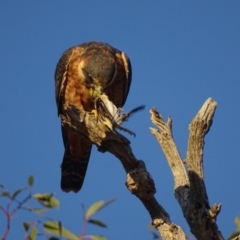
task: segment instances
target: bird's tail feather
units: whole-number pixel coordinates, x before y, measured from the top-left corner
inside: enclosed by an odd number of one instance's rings
[[[72,191],[76,193],[81,189],[83,184],[87,169],[91,151],[92,144],[89,142],[87,142],[87,147],[85,142],[85,148],[81,156],[75,156],[73,157],[68,149],[66,149],[64,155],[63,160],[61,166],[61,189],[66,192],[68,192]]]

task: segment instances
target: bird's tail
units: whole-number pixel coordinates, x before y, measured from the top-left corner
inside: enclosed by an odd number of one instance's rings
[[[80,190],[83,184],[87,169],[91,151],[92,144],[88,141],[79,136],[77,136],[81,138],[80,143],[77,145],[71,145],[71,139],[68,139],[70,142],[65,150],[64,156],[63,159],[61,166],[61,189],[66,192],[68,192],[72,191],[76,193]],[[78,148],[75,152],[73,148]]]

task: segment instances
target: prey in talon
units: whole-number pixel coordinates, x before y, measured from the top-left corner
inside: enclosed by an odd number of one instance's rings
[[[127,121],[130,116],[138,111],[145,109],[145,105],[142,105],[133,109],[129,112],[125,113],[121,108],[117,108],[108,98],[104,93],[97,98],[96,99],[95,103],[95,107],[97,111],[97,119],[102,122],[109,128],[113,131],[117,128],[123,131],[127,132],[131,135],[136,136],[136,134],[128,129],[121,126],[122,122]]]

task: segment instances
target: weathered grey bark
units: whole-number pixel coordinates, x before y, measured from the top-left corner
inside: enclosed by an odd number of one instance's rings
[[[171,220],[168,214],[164,209],[157,201],[154,196],[156,191],[154,182],[150,175],[147,171],[144,162],[141,160],[137,160],[132,151],[129,140],[120,134],[112,131],[102,122],[96,119],[95,113],[91,113],[78,109],[73,106],[69,106],[67,110],[68,117],[61,116],[63,124],[88,139],[97,146],[99,151],[103,152],[108,151],[117,157],[121,162],[127,174],[126,186],[131,192],[133,194],[138,197],[148,211],[152,219],[152,223],[159,232],[163,240],[185,240],[187,238],[181,227],[171,222]]]
[[[210,128],[216,107],[216,102],[210,98],[205,103],[191,123],[189,127],[190,132],[188,144],[187,157],[185,161],[182,160],[179,153],[172,134],[172,120],[169,118],[166,124],[161,115],[154,108],[150,110],[152,122],[156,125],[158,129],[151,128],[151,132],[155,136],[162,148],[173,174],[175,184],[174,189],[175,196],[179,203],[192,232],[198,240],[219,240],[223,238],[217,227],[216,220],[221,208],[221,204],[214,204],[210,207],[204,182],[203,167],[203,157],[204,137]],[[142,160],[137,160],[132,152],[129,140],[117,132],[110,130],[104,122],[97,121],[95,112],[91,113],[78,109],[73,106],[69,106],[67,110],[67,117],[62,116],[62,123],[74,131],[88,139],[97,146],[99,151],[103,152],[108,151],[117,157],[121,162],[127,174],[127,178],[126,185],[132,194],[136,195],[146,208],[152,219],[152,223],[159,232],[163,239],[178,239],[180,240],[187,238],[181,227],[172,223],[169,215],[157,201],[154,196],[156,191],[154,182],[147,170],[145,164]],[[184,162],[188,166],[185,168]]]
[[[172,134],[172,120],[169,118],[166,124],[161,115],[154,109],[150,110],[152,122],[157,126],[158,130],[152,128],[150,129],[152,133],[156,138],[163,150],[173,174],[175,184],[174,189],[174,194],[180,205],[191,231],[198,240],[218,240],[223,238],[216,224],[216,219],[221,209],[221,204],[214,204],[210,207],[204,182],[203,165],[203,157],[204,137],[211,127],[212,121],[217,104],[213,99],[209,98],[204,104],[190,124],[189,129],[190,133],[188,142],[187,157],[185,161],[182,160],[175,143]],[[187,165],[185,169],[184,163]]]

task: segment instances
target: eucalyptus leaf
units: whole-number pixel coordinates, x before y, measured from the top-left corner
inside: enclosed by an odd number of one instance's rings
[[[29,235],[30,240],[35,240],[38,232],[36,227],[32,227],[31,231]]]
[[[28,185],[31,187],[32,186],[34,182],[34,178],[33,175],[30,175],[28,178]]]
[[[7,191],[5,190],[1,192],[1,196],[5,196],[10,197],[10,193]]]
[[[96,225],[100,227],[108,228],[107,227],[107,225],[101,221],[96,219],[89,219],[88,222],[89,223]]]
[[[90,236],[89,235],[90,239],[95,240],[107,240],[107,238],[103,236],[99,236],[95,235],[97,236]]]
[[[103,201],[99,201],[92,204],[87,211],[85,215],[85,219],[89,219],[90,217],[98,212],[102,209],[110,204],[116,200],[116,198],[112,199],[111,199],[105,202]]]
[[[42,193],[38,193],[33,195],[33,198],[37,200],[39,203],[48,208],[55,208],[53,207],[57,208],[61,205],[60,204],[59,200],[52,195],[53,194],[46,193],[40,194]]]
[[[71,232],[62,226],[60,222],[54,221],[48,221],[50,222],[45,222],[43,226],[44,227],[44,231],[50,234],[54,234],[55,235],[64,237],[70,240],[81,240],[81,238]]]
[[[18,194],[25,190],[27,188],[21,188],[23,189],[19,189],[14,192],[11,198],[14,199],[16,198]]]
[[[29,232],[28,231],[31,225],[29,222],[23,222],[23,225],[25,232]]]

